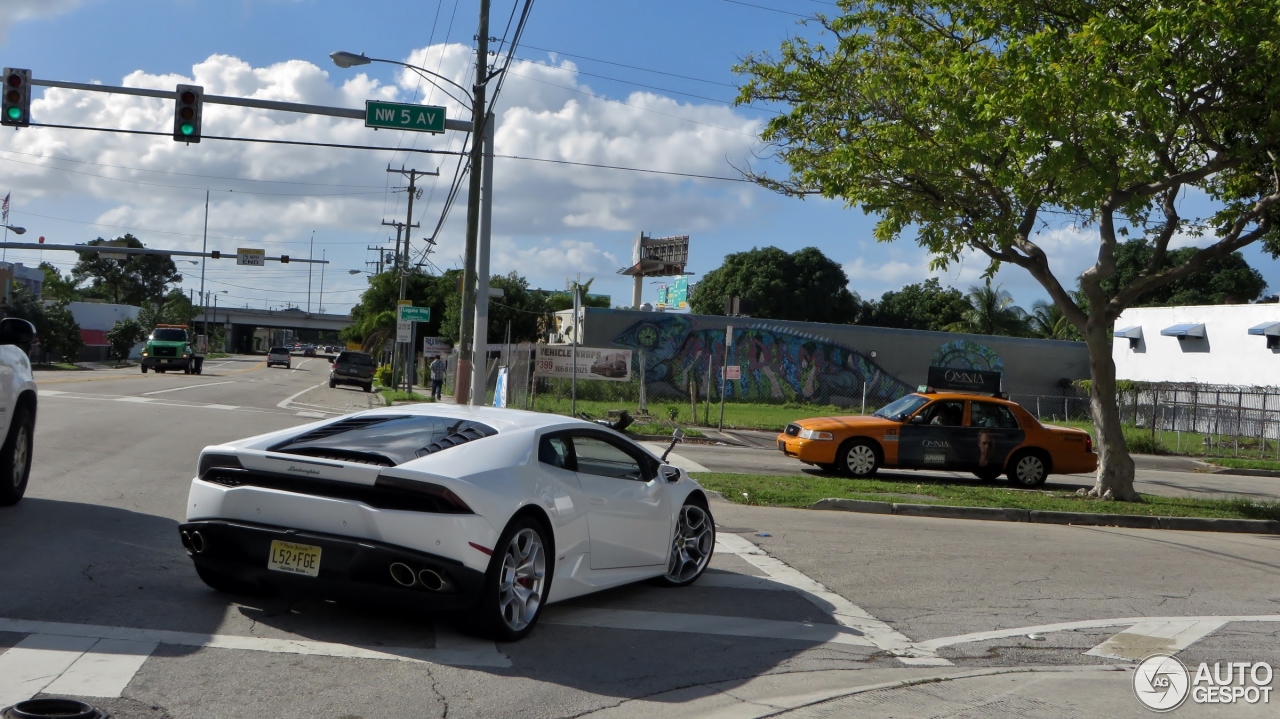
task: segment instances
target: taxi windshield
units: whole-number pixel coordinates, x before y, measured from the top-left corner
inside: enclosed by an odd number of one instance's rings
[[[904,417],[913,413],[929,401],[927,397],[916,394],[910,394],[898,399],[875,412],[874,416],[885,418],[898,421]]]

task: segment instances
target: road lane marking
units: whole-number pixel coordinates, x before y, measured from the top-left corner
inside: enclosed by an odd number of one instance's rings
[[[321,383],[311,387],[306,388],[292,395],[278,403],[277,406],[282,409],[289,409],[289,405],[293,400],[310,391],[325,386],[325,383]]]
[[[36,384],[40,386],[52,384],[99,381],[108,381],[126,379],[130,380],[145,379],[148,377],[144,374],[131,374],[115,374],[103,377],[89,377],[77,379],[36,379]],[[265,362],[259,362],[251,367],[223,372],[221,376],[228,374],[234,374],[250,372],[265,367]]]
[[[47,693],[64,695],[113,698],[120,697],[131,680],[158,645],[154,642],[142,642],[114,639],[100,639],[64,672],[43,690]]]
[[[1222,620],[1179,619],[1175,620],[1159,620],[1142,622],[1124,631],[1114,635],[1084,654],[1093,656],[1138,661],[1156,653],[1173,655],[1227,624]]]
[[[821,644],[840,644],[876,648],[876,644],[864,637],[859,630],[839,625],[712,615],[588,608],[564,608],[551,605],[539,620],[544,623],[562,625],[648,631],[656,631],[789,640]]]
[[[117,397],[113,399],[116,401],[130,402],[139,403],[149,403],[155,401],[150,398],[144,397],[123,396],[125,397]]]
[[[936,650],[943,647],[961,644],[994,640],[1023,636],[1034,633],[1041,634],[1088,629],[1106,628],[1120,626],[1135,626],[1146,623],[1186,621],[1187,620],[1231,622],[1280,622],[1280,614],[1273,615],[1241,615],[1162,617],[1133,617],[1075,621],[986,631],[940,638],[914,643],[919,648]]]
[[[747,539],[733,533],[717,533],[717,549],[733,553],[764,572],[777,581],[792,588],[818,607],[829,613],[842,626],[858,630],[876,646],[895,655],[902,663],[914,666],[946,666],[952,663],[936,655],[936,651],[913,643],[905,636],[840,595],[776,558],[769,555]]]
[[[325,413],[313,411],[300,411],[295,413],[296,416],[315,419],[324,419],[328,416]]]
[[[95,643],[95,639],[83,637],[32,633],[0,656],[0,707],[5,707],[30,698],[40,692],[71,666]]]
[[[221,382],[208,383],[202,384],[185,386],[147,392],[142,393],[142,396],[146,396],[164,393],[187,390],[197,388],[229,384],[235,381],[223,381]]]
[[[85,648],[92,646],[94,639],[113,639],[183,646],[357,659],[371,659],[422,663],[455,664],[463,666],[481,666],[510,667],[510,658],[494,649],[486,656],[472,656],[473,652],[464,652],[462,657],[456,650],[442,650],[414,647],[367,647],[319,641],[287,638],[270,638],[133,628],[0,618],[0,631],[37,635],[51,635],[61,638],[88,641]],[[0,664],[0,689],[8,675]]]

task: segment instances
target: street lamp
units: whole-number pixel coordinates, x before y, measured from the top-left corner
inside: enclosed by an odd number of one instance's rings
[[[397,65],[415,71],[444,92],[461,105],[474,105],[474,99],[471,93],[464,87],[444,76],[417,66],[397,61],[367,57],[362,53],[358,55],[344,51],[337,51],[330,54],[330,58],[337,67],[346,69],[355,66],[365,65],[375,62]],[[431,78],[435,78],[450,84],[461,92],[467,98],[465,102],[434,82]]]
[[[18,235],[22,235],[26,232],[26,228],[17,226],[6,225],[2,226],[7,230],[11,231]]]

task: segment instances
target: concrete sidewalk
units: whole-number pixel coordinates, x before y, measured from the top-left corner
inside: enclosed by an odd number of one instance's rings
[[[672,691],[635,700],[585,715],[597,719],[626,719],[657,716],[712,717],[719,719],[753,719],[757,717],[907,719],[922,717],[1017,717],[1021,719],[1058,719],[1062,717],[1149,717],[1153,714],[1138,701],[1133,689],[1133,666],[1127,665],[926,670],[922,669],[869,669],[787,673],[758,676],[739,682],[722,682]],[[1175,711],[1178,717],[1225,717],[1247,719],[1275,716],[1276,706],[1268,704],[1196,705],[1190,699]]]

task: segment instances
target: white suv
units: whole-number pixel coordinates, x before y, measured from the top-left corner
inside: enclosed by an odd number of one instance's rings
[[[36,333],[34,326],[25,320],[16,318],[0,319],[0,437],[4,438],[0,451],[0,507],[16,504],[24,495],[30,473],[37,405],[35,384],[28,355]]]

